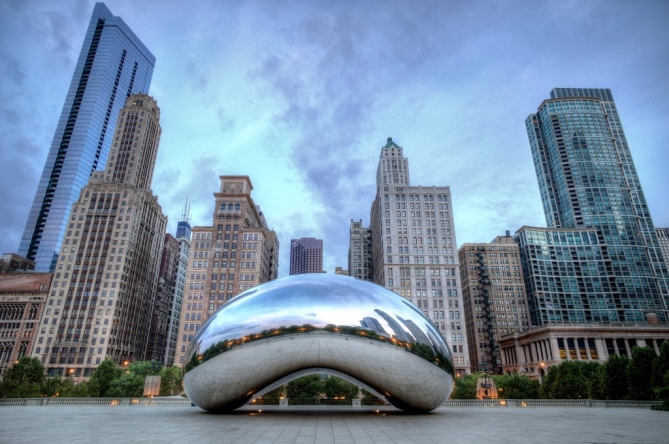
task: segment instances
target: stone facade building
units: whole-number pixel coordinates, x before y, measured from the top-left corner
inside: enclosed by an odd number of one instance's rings
[[[53,275],[49,273],[4,273],[0,274],[0,379],[6,370],[22,357],[29,356],[39,327],[40,318],[44,309],[46,299]],[[47,311],[51,312],[54,308],[50,305]]]
[[[348,267],[350,276],[372,282],[372,237],[371,228],[362,226],[362,220],[358,221],[351,221],[349,236]]]
[[[290,267],[289,274],[293,275],[311,273],[320,273],[324,272],[323,267],[323,240],[314,238],[291,239],[290,256]]]
[[[664,258],[665,263],[669,265],[669,228],[656,228],[656,232],[660,249]]]
[[[49,295],[47,307],[53,310],[43,314],[32,355],[43,362],[49,376],[88,377],[104,358],[110,358],[118,364],[146,359],[149,332],[167,219],[150,187],[153,175],[161,131],[159,122],[160,112],[154,99],[144,94],[131,95],[120,113],[106,169],[94,172],[72,208]]]
[[[603,363],[612,355],[624,355],[631,357],[632,349],[636,346],[651,346],[659,356],[659,349],[663,341],[669,340],[669,327],[657,325],[611,324],[580,324],[546,325],[532,328],[528,331],[507,336],[499,340],[501,349],[504,372],[525,374],[531,377],[542,379],[550,367],[568,360],[589,361]]]
[[[0,259],[0,273],[16,272],[25,271],[33,271],[35,268],[35,262],[25,258],[17,254],[11,253],[4,253]]]
[[[170,315],[176,288],[179,268],[178,267],[180,245],[175,237],[168,233],[165,235],[160,265],[159,270],[158,281],[149,331],[149,339],[146,357],[147,360],[156,360],[163,361],[165,356],[169,333]]]
[[[506,236],[499,236],[489,243],[465,243],[458,250],[463,297],[465,319],[472,372],[485,371],[496,373],[502,373],[502,363],[498,341],[500,337],[529,329],[529,314],[518,246],[508,232]]]
[[[455,235],[453,212],[449,187],[410,186],[408,161],[403,155],[403,149],[388,138],[388,142],[381,150],[377,172],[377,195],[372,205],[371,218],[373,281],[395,292],[413,303],[431,319],[444,336],[454,354],[456,373],[461,374],[470,372],[467,335],[464,326],[465,319]]]
[[[215,201],[211,226],[195,226],[192,230],[191,252],[186,278],[175,360],[175,364],[182,364],[187,346],[204,322],[222,305],[244,291],[278,277],[279,240],[275,232],[269,229],[263,213],[251,198],[252,184],[249,176],[220,176],[221,184],[219,191],[214,193]]]

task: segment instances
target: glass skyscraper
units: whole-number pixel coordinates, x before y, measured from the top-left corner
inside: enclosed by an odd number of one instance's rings
[[[120,17],[115,17],[103,3],[96,3],[74,73],[19,247],[19,254],[36,261],[36,271],[50,271],[54,268],[64,235],[70,210],[94,170],[106,163],[118,114],[131,94],[148,92],[156,59]]]
[[[667,267],[663,259],[657,237],[610,89],[555,88],[551,93],[551,97],[540,105],[537,112],[525,120],[548,227],[541,234],[544,242],[524,240],[535,249],[525,249],[523,263],[529,294],[533,323],[580,322],[669,323],[667,307],[669,300]],[[541,255],[554,259],[549,266],[540,264]],[[563,229],[594,229],[573,234]],[[520,233],[521,250],[525,234]]]

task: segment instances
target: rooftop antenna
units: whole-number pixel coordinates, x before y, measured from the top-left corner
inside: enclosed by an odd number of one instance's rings
[[[189,196],[187,196],[185,205],[181,215],[181,220],[190,223],[191,218],[190,209],[190,201],[188,197]]]

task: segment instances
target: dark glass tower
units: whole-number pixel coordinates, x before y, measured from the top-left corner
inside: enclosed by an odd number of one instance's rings
[[[581,319],[587,322],[620,322],[639,323],[654,322],[655,316],[663,323],[668,323],[667,308],[669,297],[667,268],[663,259],[657,237],[610,89],[555,88],[551,93],[551,98],[541,104],[536,114],[532,114],[525,120],[548,227],[557,229],[582,228],[595,229],[602,258],[595,281],[590,277],[582,277],[581,301],[564,306],[572,309],[574,320]],[[605,314],[597,310],[588,297],[594,281],[607,300]],[[563,285],[547,270],[539,273],[538,279],[546,278],[549,284]],[[536,308],[546,307],[540,292],[530,296]],[[572,255],[560,259],[579,266],[578,255]],[[557,261],[553,268],[559,269],[566,264]],[[573,322],[570,315],[560,321]]]
[[[19,247],[19,254],[35,261],[37,271],[50,271],[54,268],[64,235],[70,210],[93,171],[106,163],[118,114],[131,94],[148,92],[156,59],[120,17],[115,17],[103,3],[96,3],[74,73]]]

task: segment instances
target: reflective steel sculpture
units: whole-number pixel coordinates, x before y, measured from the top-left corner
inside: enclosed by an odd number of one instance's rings
[[[305,274],[278,279],[246,291],[222,307],[204,324],[190,344],[184,369],[184,388],[191,401],[205,410],[214,411],[232,410],[277,387],[301,376],[312,373],[330,373],[344,378],[364,388],[399,408],[409,411],[429,411],[443,404],[451,391],[454,373],[451,353],[440,333],[431,321],[410,302],[378,285],[345,276],[322,274]]]

